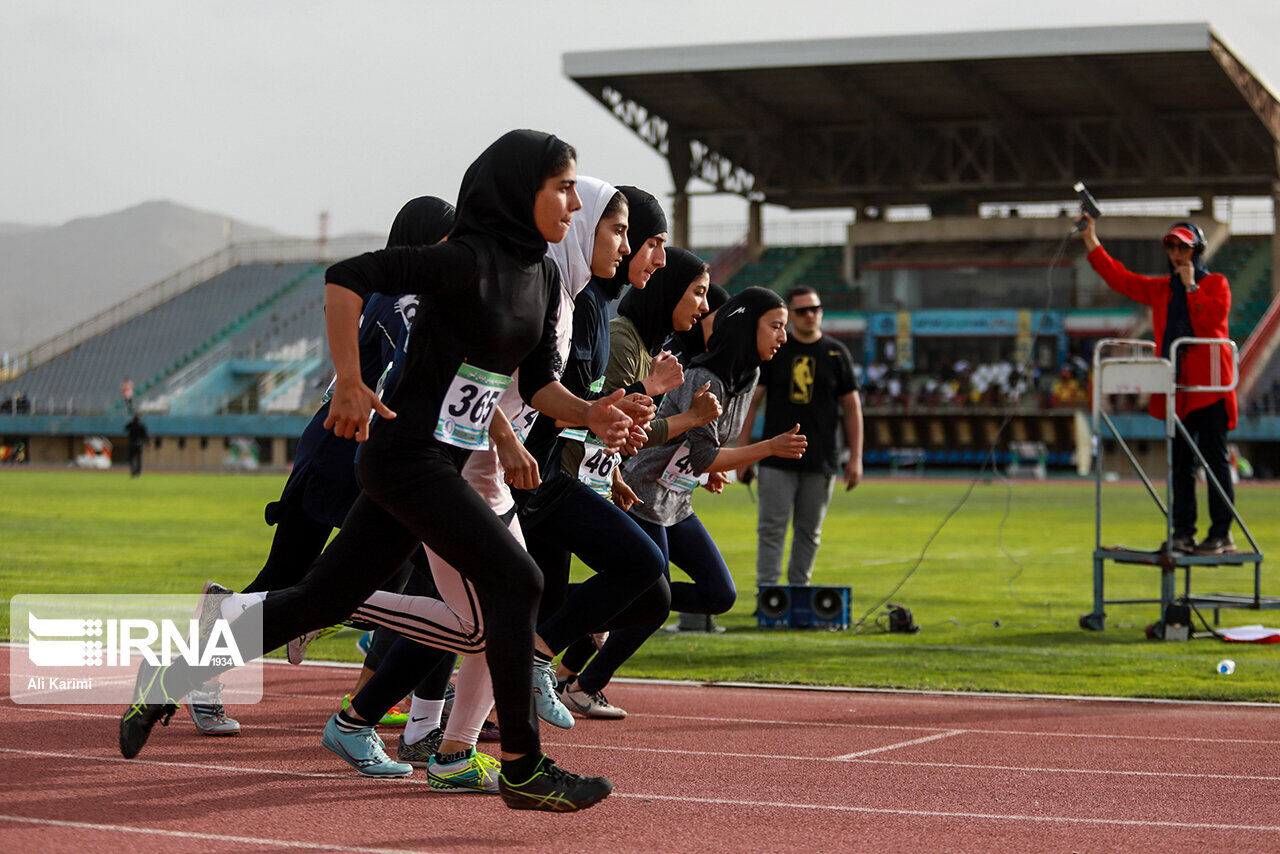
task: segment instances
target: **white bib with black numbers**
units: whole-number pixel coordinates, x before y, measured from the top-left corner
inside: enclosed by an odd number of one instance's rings
[[[610,453],[604,444],[592,433],[587,433],[584,442],[584,455],[578,471],[578,480],[606,499],[611,497],[613,473],[621,461],[621,453]]]
[[[691,491],[699,485],[707,481],[707,475],[700,476],[693,473],[693,462],[691,458],[691,443],[687,440],[679,448],[658,480],[660,486],[675,491]]]
[[[521,401],[520,407],[510,419],[514,431],[521,444],[525,443],[539,415],[539,411],[528,403]]]
[[[483,450],[489,448],[488,429],[497,409],[497,401],[511,381],[511,377],[481,369],[463,362],[444,396],[434,432],[435,438],[444,443],[469,450]]]

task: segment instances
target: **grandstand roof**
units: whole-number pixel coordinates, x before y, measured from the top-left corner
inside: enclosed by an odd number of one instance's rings
[[[571,53],[564,55],[564,72],[669,160],[678,191],[696,177],[721,190],[795,208],[926,203],[1064,199],[1075,181],[1084,180],[1096,196],[1129,198],[1189,195],[1270,195],[1279,173],[1280,101],[1205,22],[1176,24],[1000,31],[695,46]]]

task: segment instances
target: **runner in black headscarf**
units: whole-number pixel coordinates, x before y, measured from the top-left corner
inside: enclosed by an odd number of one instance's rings
[[[292,470],[279,499],[266,506],[265,518],[275,529],[269,555],[260,572],[241,592],[249,593],[285,589],[297,583],[320,555],[334,528],[339,528],[360,492],[355,474],[356,440],[337,436],[325,429],[332,386],[300,437]],[[418,300],[414,295],[391,296],[373,293],[366,302],[359,320],[359,357],[362,382],[375,389],[398,352],[404,349]],[[454,225],[455,208],[437,197],[425,196],[408,201],[397,214],[389,231],[387,248],[434,245],[446,237]],[[240,731],[239,723],[225,714],[219,682],[215,681],[183,698],[198,731],[207,735],[234,735]],[[391,641],[383,629],[355,691],[367,680]],[[386,590],[403,590],[410,581],[412,566],[407,564],[383,586]],[[448,676],[450,655],[439,656],[439,671],[425,691]],[[429,575],[420,575],[420,583],[413,592],[428,593],[432,590]],[[211,582],[205,584],[205,594],[225,593],[229,590]],[[426,567],[425,553],[420,562]]]
[[[487,444],[486,428],[502,388],[518,367],[521,396],[558,420],[587,426],[613,448],[629,436],[633,421],[616,406],[621,394],[588,405],[554,380],[559,277],[552,262],[545,258],[546,242],[563,240],[578,202],[574,187],[576,169],[574,149],[552,135],[513,130],[489,147],[469,168],[460,189],[457,222],[449,242],[422,249],[385,250],[340,262],[327,272],[326,318],[337,379],[329,420],[338,436],[368,438],[370,408],[381,416],[357,463],[363,491],[336,537],[301,584],[270,595],[231,627],[245,660],[348,616],[423,541],[476,586],[487,624],[503,627],[488,638],[487,653],[502,736],[501,796],[511,808],[566,811],[589,807],[613,789],[608,780],[568,774],[541,753],[531,691],[533,632],[542,574],[504,525],[458,473],[472,449]],[[419,292],[423,301],[408,344],[404,377],[385,404],[360,380],[354,323],[365,293]],[[120,744],[126,758],[138,754],[155,722],[171,713],[171,700],[226,668],[190,668],[182,660],[167,668],[141,667],[135,701],[121,719]],[[373,764],[390,763],[368,723],[349,720],[348,747]],[[235,629],[246,618],[261,617],[264,635],[260,646]]]

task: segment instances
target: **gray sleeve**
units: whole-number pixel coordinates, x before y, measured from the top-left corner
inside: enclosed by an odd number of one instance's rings
[[[726,400],[726,390],[719,377],[702,367],[696,367],[686,373],[684,382],[677,391],[683,395],[672,413],[686,411],[691,405],[694,392],[704,384],[709,384],[709,390],[721,403],[723,410],[721,415],[716,421],[688,430],[680,438],[690,443],[690,455],[693,471],[700,475],[712,464],[723,445],[730,441],[736,434],[732,432],[732,401]],[[737,418],[739,430],[744,416],[739,414]],[[666,408],[670,395],[663,402],[663,408]]]

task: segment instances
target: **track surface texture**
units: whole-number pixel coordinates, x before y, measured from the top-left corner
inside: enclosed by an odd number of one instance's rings
[[[432,793],[421,770],[407,780],[362,779],[318,744],[321,727],[355,677],[351,668],[267,665],[262,703],[228,708],[244,727],[239,738],[202,738],[182,709],[134,761],[121,759],[116,746],[117,709],[97,706],[26,706],[0,700],[0,851],[284,851],[546,852],[955,851],[1047,851],[1186,850],[1275,852],[1280,849],[1280,707],[784,690],[625,683],[610,688],[610,699],[631,713],[625,721],[579,720],[571,732],[543,727],[544,749],[569,770],[609,776],[616,794],[587,812],[565,815],[508,811],[495,796]],[[394,750],[396,730],[382,733]]]

